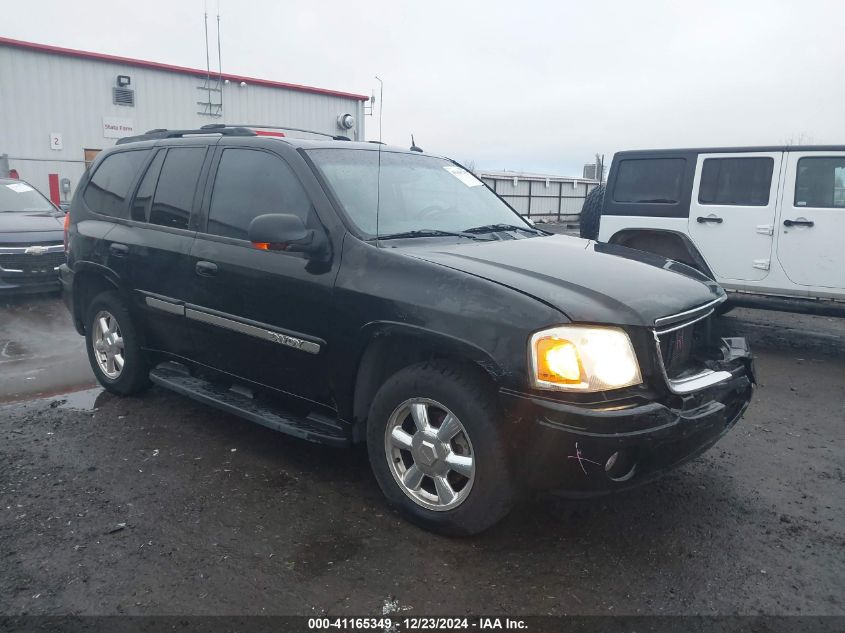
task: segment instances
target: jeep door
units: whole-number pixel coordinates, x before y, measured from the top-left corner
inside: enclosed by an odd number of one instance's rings
[[[200,202],[202,189],[200,182],[207,170],[207,145],[183,145],[155,148],[130,202],[128,219],[117,223],[107,236],[110,267],[118,271],[130,293],[131,306],[143,331],[146,347],[190,358],[193,352],[182,305],[193,278],[189,259],[191,246],[194,240],[196,215],[194,210]]]
[[[277,153],[254,146],[238,146],[238,139],[232,139],[218,147],[204,205],[204,222],[191,251],[194,272],[191,301],[187,314],[202,363],[233,375],[323,404],[330,404],[326,362],[326,347],[333,321],[332,291],[338,261],[315,261],[303,253],[261,250],[248,241],[247,228],[255,216],[271,213],[296,214],[309,228],[324,231],[311,196],[289,163]]]
[[[845,235],[845,151],[808,152],[795,151],[787,153],[785,185],[778,225],[778,243],[777,256],[789,280],[799,285],[841,290],[845,289],[845,251],[842,246]]]
[[[782,152],[755,152],[747,153],[700,154],[697,162],[690,207],[688,230],[691,238],[717,279],[755,281],[763,280],[769,273],[782,158]]]

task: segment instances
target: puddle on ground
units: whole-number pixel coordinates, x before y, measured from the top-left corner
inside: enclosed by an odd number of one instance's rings
[[[25,355],[27,352],[26,348],[16,341],[8,340],[0,340],[0,357],[8,359],[16,359]]]
[[[66,409],[78,411],[94,411],[96,407],[96,401],[105,391],[98,387],[81,391],[66,393],[55,397],[54,402],[57,402],[56,407],[62,409]]]

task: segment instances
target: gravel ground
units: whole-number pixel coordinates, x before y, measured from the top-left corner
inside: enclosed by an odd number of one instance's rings
[[[760,385],[748,414],[713,450],[650,486],[616,496],[575,501],[537,494],[491,531],[470,539],[439,538],[409,525],[385,507],[362,450],[345,451],[303,443],[155,388],[142,397],[121,399],[94,389],[0,405],[0,614],[381,614],[385,605],[409,615],[481,613],[520,614],[844,614],[845,514],[842,501],[845,478],[845,355],[835,346],[795,346],[768,333],[756,347]],[[787,324],[797,325],[794,316],[734,311],[729,327]],[[18,365],[44,366],[37,353],[0,366],[0,378],[12,382]],[[802,316],[819,331],[842,336],[843,322]],[[67,339],[67,356],[82,354],[81,338]]]

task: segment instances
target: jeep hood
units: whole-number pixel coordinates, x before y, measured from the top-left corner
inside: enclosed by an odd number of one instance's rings
[[[535,298],[561,311],[572,321],[652,327],[656,319],[697,307],[723,296],[724,292],[715,282],[688,266],[659,256],[615,245],[605,244],[568,236],[556,235],[534,238],[453,244],[423,245],[406,243],[408,255],[483,278],[503,285]]]

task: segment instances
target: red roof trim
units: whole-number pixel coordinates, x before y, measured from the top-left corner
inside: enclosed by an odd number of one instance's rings
[[[40,52],[129,65],[138,67],[172,72],[200,77],[205,77],[208,73],[203,70],[137,59],[60,47],[18,40],[4,37],[0,37],[0,44]],[[368,101],[369,97],[362,95],[294,84],[223,73],[222,78],[234,82],[246,82],[247,84],[286,89],[364,101]]]

